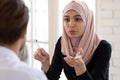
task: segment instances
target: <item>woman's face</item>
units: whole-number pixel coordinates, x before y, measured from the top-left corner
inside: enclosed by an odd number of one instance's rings
[[[81,17],[77,12],[73,10],[70,10],[66,12],[63,18],[63,25],[65,30],[67,34],[70,38],[79,37],[81,37],[83,34],[85,30],[85,26],[83,21]]]

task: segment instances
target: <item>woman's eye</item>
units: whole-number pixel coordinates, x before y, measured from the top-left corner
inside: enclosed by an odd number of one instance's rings
[[[66,22],[69,22],[71,20],[68,18],[64,18],[65,23]]]
[[[81,18],[75,18],[75,21],[81,21],[83,19]]]

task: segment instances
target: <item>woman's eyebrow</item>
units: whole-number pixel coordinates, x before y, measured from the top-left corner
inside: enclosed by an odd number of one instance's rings
[[[76,16],[72,16],[75,17],[82,17],[79,15],[74,15]],[[64,15],[64,17],[69,17],[69,15]]]
[[[82,17],[80,15],[76,15],[73,17]]]
[[[64,17],[70,17],[68,15],[64,15]]]

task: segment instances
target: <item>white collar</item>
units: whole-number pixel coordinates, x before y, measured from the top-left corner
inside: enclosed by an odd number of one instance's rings
[[[8,48],[1,46],[0,47],[0,59],[10,58],[11,59],[15,59],[16,61],[20,61],[20,60],[15,52]]]

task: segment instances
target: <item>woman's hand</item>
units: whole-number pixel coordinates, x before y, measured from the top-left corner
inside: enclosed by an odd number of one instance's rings
[[[74,67],[75,71],[77,76],[82,74],[86,71],[86,67],[84,62],[82,58],[83,52],[83,51],[81,47],[80,50],[76,55],[75,57],[69,56],[65,57],[64,59],[67,64],[72,67]]]
[[[48,53],[42,48],[38,48],[35,53],[34,56],[35,59],[40,61],[42,65],[42,70],[45,72],[47,72],[49,68],[50,64],[50,58]]]

